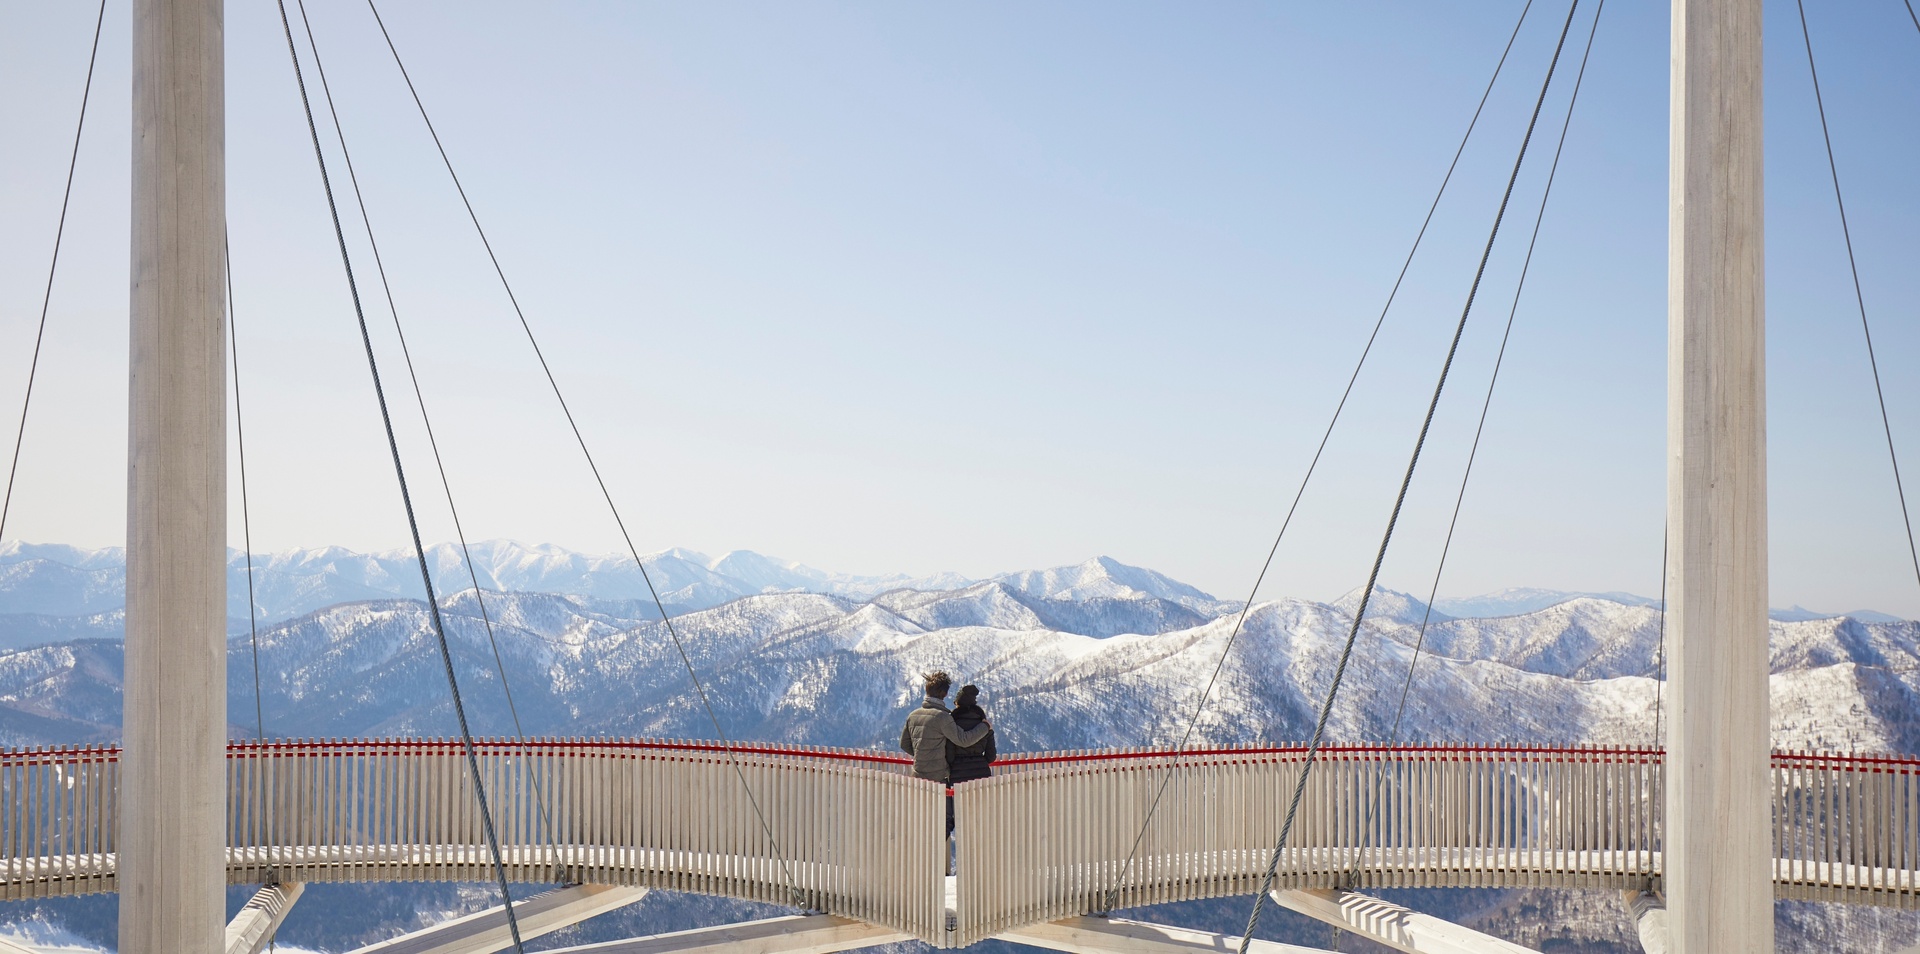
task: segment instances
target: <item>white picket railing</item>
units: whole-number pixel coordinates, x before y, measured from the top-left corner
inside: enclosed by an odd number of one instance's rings
[[[944,934],[944,788],[906,774],[896,759],[853,751],[795,746],[721,746],[708,742],[488,739],[476,747],[509,879],[535,883],[576,882],[649,886],[828,911],[931,939]],[[458,741],[435,739],[237,743],[229,746],[229,878],[231,882],[490,881],[495,877],[463,747]],[[111,795],[119,766],[114,750],[54,750],[0,755],[0,782],[8,812],[0,838],[0,899],[113,890]],[[85,779],[73,791],[61,792],[61,779]]]
[[[1169,755],[1145,751],[1088,752],[1013,759],[997,777],[957,786],[959,943],[968,943],[1021,925],[1141,905],[1255,893],[1263,880],[1306,754],[1302,747],[1246,747]],[[1656,816],[1661,797],[1658,753],[1650,750],[1403,746],[1322,748],[1275,875],[1277,888],[1488,886],[1638,887],[1656,874]]]
[[[117,815],[118,748],[84,746],[0,750],[0,899],[73,895],[112,889],[101,884],[100,872],[112,870]]]
[[[478,753],[509,879],[532,883],[578,882],[651,886],[822,910],[899,930],[940,945],[963,944],[1023,925],[1116,908],[1254,892],[1262,878],[1304,755],[1300,747],[1251,747],[1197,751],[1108,750],[1009,756],[995,766],[996,777],[956,786],[958,875],[946,897],[943,788],[909,776],[909,760],[893,753],[778,745],[593,739],[481,740]],[[1323,748],[1277,874],[1277,887],[1639,887],[1659,883],[1660,753],[1644,749],[1420,746]],[[230,881],[488,881],[494,876],[461,744],[441,739],[238,742],[229,747]],[[1780,896],[1920,906],[1920,759],[1776,753],[1773,820]],[[118,750],[96,746],[0,751],[0,899],[113,891]]]
[[[1780,896],[1812,900],[1832,900],[1920,908],[1920,759],[1800,753],[1776,753],[1773,760],[1773,816],[1777,890]]]

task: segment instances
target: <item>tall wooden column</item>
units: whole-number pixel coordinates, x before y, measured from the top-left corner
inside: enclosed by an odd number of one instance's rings
[[[222,0],[134,0],[130,399],[125,683],[117,877],[120,901],[119,950],[125,954],[209,954],[223,950],[225,922],[225,556],[224,93]]]
[[[1769,768],[1767,506],[1765,431],[1761,3],[1757,0],[1673,0],[1670,207],[1668,472],[1670,677],[1664,858],[1670,948],[1674,954],[1746,954],[1773,950]]]

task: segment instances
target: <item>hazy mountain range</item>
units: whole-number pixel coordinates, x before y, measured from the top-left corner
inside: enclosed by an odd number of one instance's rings
[[[85,637],[118,637],[123,633],[124,551],[118,547],[94,549],[13,541],[0,543],[0,649]],[[425,596],[412,550],[359,553],[335,546],[253,554],[250,563],[239,550],[228,553],[228,612],[230,633],[246,631],[251,594],[254,624],[272,624],[345,602]],[[746,595],[803,591],[865,600],[894,589],[933,591],[958,589],[980,581],[949,572],[924,577],[833,573],[741,549],[716,558],[678,547],[643,557],[659,596],[670,614],[714,607]],[[584,555],[555,546],[491,540],[471,545],[471,571],[456,545],[444,543],[427,548],[434,586],[443,595],[478,586],[484,590],[551,593],[639,603],[627,612],[658,618],[648,586],[628,555]],[[1092,560],[1105,569],[1089,583],[1077,583],[1084,566],[1009,573],[994,578],[1019,590],[1067,600],[1146,593],[1207,615],[1239,607],[1160,574],[1103,557]],[[1439,598],[1434,604],[1435,617],[1490,617],[1530,613],[1583,595],[1626,605],[1658,605],[1655,599],[1624,593],[1584,593],[1515,587],[1474,597]],[[1897,618],[1868,610],[1826,614],[1796,606],[1772,613],[1777,620],[1796,621],[1842,616],[1873,622],[1897,622]]]
[[[648,567],[730,736],[856,745],[888,743],[920,672],[942,667],[985,687],[1009,748],[1149,743],[1178,737],[1240,616],[1241,607],[1158,573],[1106,559],[979,580],[838,575],[740,550],[717,558],[675,549],[648,557]],[[1658,606],[1637,598],[1512,590],[1449,606],[1547,606],[1504,615],[1465,617],[1434,611],[1409,595],[1377,591],[1333,725],[1337,738],[1639,742],[1652,739],[1660,625]],[[454,546],[430,551],[476,730],[511,732],[499,677],[504,662],[526,732],[705,736],[713,733],[671,640],[630,561],[491,540],[472,548],[483,590],[468,586]],[[441,734],[452,730],[449,698],[433,647],[416,568],[405,553],[362,554],[331,548],[255,556],[260,692],[269,735]],[[117,738],[123,557],[118,551],[10,544],[0,552],[0,744]],[[1773,622],[1775,731],[1781,745],[1918,752],[1916,624],[1841,616]],[[1357,592],[1329,603],[1287,598],[1259,603],[1248,613],[1198,732],[1212,741],[1301,738],[1308,730],[1357,601]],[[243,621],[230,639],[230,698],[236,735],[254,731],[253,642]],[[1403,714],[1398,699],[1417,642],[1423,653]],[[245,564],[235,557],[236,586],[244,622]]]
[[[117,636],[122,632],[125,582],[124,552],[119,548],[88,550],[66,545],[0,543],[0,648],[90,636]],[[862,599],[895,589],[942,590],[978,582],[949,572],[919,578],[901,574],[867,576],[833,573],[747,551],[734,551],[715,558],[689,550],[673,549],[644,556],[647,571],[669,613],[713,607],[747,595],[780,592],[810,592]],[[438,544],[427,549],[436,591],[445,594],[478,586],[485,590],[570,594],[604,600],[640,602],[631,612],[657,618],[650,590],[630,557],[585,555],[549,545],[529,546],[509,541],[486,541],[471,545],[471,572],[455,544]],[[419,569],[411,549],[365,554],[334,547],[252,554],[251,587],[255,620],[266,625],[340,603],[391,598],[424,598]],[[1200,612],[1212,612],[1223,604],[1198,590],[1152,572],[1101,559],[1111,570],[1085,592],[1066,595],[1096,597],[1150,591]],[[228,552],[228,615],[232,632],[244,631],[248,624],[249,572],[245,554]],[[1003,576],[1024,590],[1046,590],[1049,570]]]
[[[647,566],[675,618],[669,633],[628,560],[492,541],[473,548],[482,590],[473,590],[452,546],[431,551],[468,712],[479,734],[512,733],[500,673],[508,673],[521,724],[529,734],[713,736],[672,639],[680,639],[730,737],[888,748],[918,695],[917,674],[940,667],[981,686],[1005,751],[1172,742],[1199,711],[1197,738],[1212,742],[1301,739],[1310,731],[1359,593],[1329,602],[1282,598],[1243,608],[1158,573],[1106,559],[979,580],[837,575],[743,551],[713,559],[681,549],[649,556]],[[1428,607],[1406,593],[1376,592],[1331,726],[1334,739],[1651,744],[1655,739],[1661,622],[1656,600],[1518,590]],[[255,556],[260,702],[269,736],[446,735],[455,725],[414,563],[406,553],[363,554],[327,549]],[[121,554],[12,544],[0,550],[0,746],[110,740],[119,737]],[[1845,615],[1772,622],[1774,736],[1779,746],[1920,754],[1920,623]],[[229,641],[229,715],[236,737],[255,733],[254,641],[245,623],[244,561],[237,560],[238,624]],[[1605,897],[1558,921],[1619,926]],[[1511,905],[1545,903],[1538,892],[1497,896],[1480,923],[1497,924]],[[1236,639],[1208,704],[1197,698],[1231,638]],[[1819,932],[1856,931],[1845,917],[1818,914]],[[1399,707],[1418,643],[1419,665]]]

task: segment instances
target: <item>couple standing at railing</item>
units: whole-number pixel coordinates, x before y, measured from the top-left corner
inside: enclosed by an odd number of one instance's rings
[[[945,701],[952,686],[952,678],[942,670],[924,675],[925,697],[921,706],[909,713],[901,735],[900,748],[914,757],[913,775],[948,785],[989,777],[996,754],[993,727],[977,701],[978,687],[970,684],[961,687],[951,711]],[[954,828],[954,801],[950,787],[946,799],[946,831],[950,837]]]

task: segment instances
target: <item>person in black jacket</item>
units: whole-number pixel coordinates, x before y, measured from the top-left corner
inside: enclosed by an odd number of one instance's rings
[[[950,784],[991,777],[990,765],[996,759],[995,735],[990,725],[984,738],[970,746],[962,747],[949,742],[946,747]],[[980,690],[977,686],[969,684],[960,688],[951,717],[963,733],[987,722],[986,714],[977,699]]]

